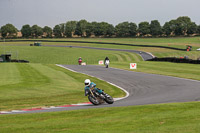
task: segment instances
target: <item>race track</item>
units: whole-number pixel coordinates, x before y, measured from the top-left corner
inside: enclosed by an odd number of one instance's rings
[[[65,47],[78,48],[93,49],[102,50],[117,51],[128,52],[135,53],[141,56],[144,61],[151,59],[155,58],[153,57],[155,56],[150,53],[141,51],[133,50],[123,49],[119,49],[105,48],[90,47],[84,46],[65,46],[51,45],[44,45],[47,47]]]
[[[111,68],[106,68],[102,66],[95,66],[89,65],[85,66],[71,65],[62,65],[62,67],[75,71],[93,76],[104,80],[112,83],[124,89],[129,92],[129,97],[122,100],[117,101],[111,105],[106,104],[98,106],[89,105],[85,106],[66,107],[50,109],[38,110],[29,111],[25,112],[15,112],[11,114],[20,113],[27,113],[48,112],[61,111],[68,110],[72,110],[92,108],[114,107],[125,106],[142,105],[153,104],[166,103],[183,102],[196,101],[200,101],[200,82],[198,81],[178,78],[166,76],[142,73]]]

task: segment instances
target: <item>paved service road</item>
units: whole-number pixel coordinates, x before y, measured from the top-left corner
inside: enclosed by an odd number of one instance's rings
[[[128,91],[130,95],[126,98],[122,100],[117,101],[113,104],[110,105],[106,104],[98,106],[89,105],[85,106],[70,107],[64,108],[58,108],[47,110],[39,110],[24,112],[23,113],[49,112],[57,111],[72,110],[91,108],[115,107],[122,106],[142,105],[151,104],[168,103],[179,102],[200,101],[200,83],[199,81],[183,79],[179,78],[172,77],[159,75],[149,74],[142,73],[111,68],[106,68],[102,66],[95,66],[89,65],[85,66],[71,65],[61,65],[64,67],[78,72],[87,74],[104,80],[112,83]]]

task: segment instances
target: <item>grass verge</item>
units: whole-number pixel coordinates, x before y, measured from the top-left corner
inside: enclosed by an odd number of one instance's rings
[[[83,102],[88,102],[88,98],[84,96],[84,80],[89,78],[98,85],[96,86],[103,89],[106,92],[114,97],[120,97],[125,96],[125,93],[119,89],[103,81],[81,74],[72,72],[63,68],[54,65],[36,64],[24,64],[10,63],[12,64],[6,63],[2,63],[0,67],[1,76],[5,82],[0,82],[0,111],[10,110],[15,109],[20,109],[34,107],[48,106],[52,106],[68,104]],[[7,68],[11,68],[6,74]]]
[[[152,105],[138,106],[122,107],[106,108],[90,109],[73,111],[69,111],[48,113],[25,114],[15,115],[0,115],[0,129],[1,133],[8,133],[12,132],[19,133],[31,133],[35,132],[52,133],[58,132],[81,133],[95,132],[102,133],[162,133],[200,133],[200,107],[199,109],[200,103],[198,102],[192,102],[190,103],[180,103]]]
[[[131,71],[140,72],[156,74],[171,76],[183,78],[189,79],[200,80],[200,68],[199,70],[200,65],[199,64],[195,64],[179,63],[162,62],[144,61],[138,61],[140,62],[135,61],[131,63],[137,63],[137,69],[133,70],[130,70],[130,62],[114,62],[109,65],[112,67],[128,70]]]

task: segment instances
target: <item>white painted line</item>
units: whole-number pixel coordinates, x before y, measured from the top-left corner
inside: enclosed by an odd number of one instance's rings
[[[18,110],[13,110],[10,112],[15,113],[25,112],[26,111]]]
[[[0,114],[8,114],[13,112],[7,111],[1,111]]]
[[[91,105],[91,103],[80,103],[78,104],[70,104],[73,105],[82,106],[87,105]]]
[[[155,56],[151,53],[150,52],[146,52],[146,53],[150,54],[152,57],[155,58]],[[145,52],[144,52],[145,53]]]
[[[114,101],[116,101],[124,99],[128,97],[129,96],[129,92],[122,88],[112,83],[108,82],[106,82],[116,87],[121,89],[122,90],[126,93],[126,96],[124,97],[118,98],[114,98]]]
[[[49,107],[43,107],[41,109],[45,110],[48,109],[52,109]]]
[[[79,73],[75,71],[71,69],[70,69],[58,64],[55,65],[63,68],[64,68],[73,72],[77,73]]]
[[[50,109],[63,108],[61,107],[60,107],[50,106]]]

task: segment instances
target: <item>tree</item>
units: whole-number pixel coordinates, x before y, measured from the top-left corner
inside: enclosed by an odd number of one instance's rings
[[[143,22],[139,23],[139,28],[138,29],[141,36],[146,36],[144,35],[150,34],[150,26],[149,22]]]
[[[33,25],[31,28],[31,32],[33,37],[37,37],[43,35],[43,29],[41,27],[37,25]]]
[[[176,21],[176,25],[175,32],[176,35],[185,35],[186,34],[188,29],[191,24],[192,23],[190,18],[186,16],[182,16],[184,17],[178,17]]]
[[[97,23],[95,28],[97,28],[95,30],[96,36],[104,36],[104,37],[108,36],[109,37],[113,35],[114,33],[114,26],[106,22],[99,22],[101,23]]]
[[[65,24],[63,23],[59,25],[61,30],[61,36],[64,36],[65,32]]]
[[[65,25],[65,35],[68,37],[73,37],[71,36],[75,33],[77,21],[68,21]]]
[[[94,35],[94,28],[93,24],[88,22],[86,26],[86,37],[90,37],[93,33]]]
[[[88,22],[85,20],[79,20],[81,21],[77,22],[75,34],[79,36],[85,36],[86,32],[86,27]]]
[[[106,27],[107,31],[106,30],[106,35],[109,37],[113,36],[115,33],[115,29],[113,25],[112,24],[108,24]]]
[[[129,22],[129,32],[130,36],[134,37],[135,35],[136,37],[137,31],[137,25],[136,24],[131,22],[130,24]]]
[[[137,25],[135,23],[123,22],[121,24],[120,22],[117,26],[116,24],[115,31],[117,36],[120,37],[125,37],[136,36],[137,32]]]
[[[163,27],[162,29],[164,34],[168,36],[170,35],[172,31],[171,31],[169,22],[166,22]]]
[[[16,36],[17,32],[18,31],[16,27],[11,24],[7,24],[1,27],[1,33],[3,38],[4,36],[4,38],[8,36],[9,37]]]
[[[59,25],[56,25],[53,29],[53,33],[55,36],[55,37],[59,38],[57,37],[62,37],[61,28]]]
[[[188,25],[187,34],[189,35],[193,34],[197,32],[197,27],[196,23],[192,22]]]
[[[158,20],[152,20],[150,26],[150,32],[152,36],[157,36],[162,34],[162,29],[160,24]]]
[[[52,37],[53,30],[51,30],[53,29],[47,26],[46,25],[43,29],[43,33],[44,31],[46,33],[46,37]]]
[[[128,31],[130,31],[129,26],[129,22],[121,22],[123,23],[118,23],[120,24],[116,25],[115,30],[117,36],[120,37],[126,37],[130,36],[130,32]]]
[[[101,29],[101,24],[97,22],[92,22],[92,26],[93,30],[92,30],[95,36],[99,36],[103,35],[103,29]]]
[[[164,34],[168,36],[172,34],[174,34],[176,27],[176,20],[172,20],[170,21],[165,23],[162,29]]]
[[[22,36],[26,38],[31,36],[31,29],[30,25],[26,24],[27,25],[23,25],[21,30]]]
[[[200,25],[198,25],[197,28],[197,33],[200,34]]]

